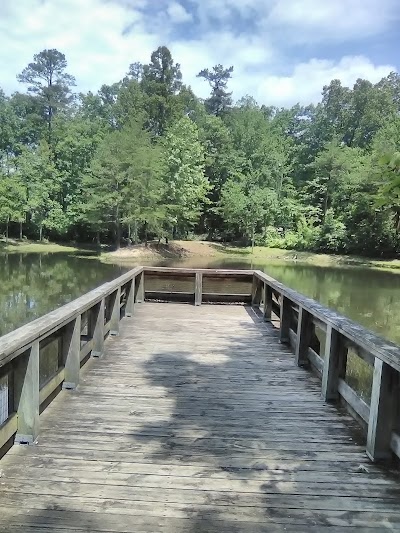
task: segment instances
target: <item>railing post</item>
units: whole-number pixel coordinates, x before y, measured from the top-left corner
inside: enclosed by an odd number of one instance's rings
[[[195,304],[196,306],[200,306],[202,302],[202,296],[203,288],[202,290],[203,282],[203,274],[200,272],[196,272],[195,277]]]
[[[273,296],[272,289],[268,284],[264,283],[264,320],[268,322],[270,322],[272,318],[272,304]]]
[[[63,389],[73,390],[79,385],[80,369],[80,359],[81,337],[81,315],[78,315],[78,317],[66,326],[66,330],[63,337],[62,341],[63,357],[65,378],[64,376]]]
[[[34,443],[39,431],[39,341],[36,341],[32,346],[26,355],[19,358],[14,371],[14,403],[17,413],[17,432],[15,438],[15,442],[19,443],[30,444]]]
[[[120,309],[121,291],[121,287],[117,287],[119,288],[111,295],[111,304],[112,308],[111,312],[110,335],[116,336],[119,335],[120,320],[120,316],[121,312]]]
[[[132,317],[134,313],[135,297],[135,276],[127,285],[127,294],[126,301],[125,316],[128,317]]]
[[[391,457],[391,451],[390,444],[392,432],[395,427],[398,412],[399,390],[399,373],[389,365],[375,356],[373,380],[370,407],[370,413],[368,426],[367,447],[366,452],[370,459],[374,461],[382,459],[387,459]]]
[[[280,342],[287,345],[290,341],[289,331],[290,329],[290,321],[292,310],[291,302],[288,298],[281,294],[280,313]]]
[[[90,320],[90,334],[93,340],[93,346],[91,355],[94,357],[101,357],[104,352],[104,329],[105,307],[105,302],[104,298],[91,309],[89,314]]]
[[[255,307],[259,306],[261,301],[261,283],[259,279],[254,275],[253,274],[252,291],[252,297],[251,304],[254,308]]]
[[[323,364],[322,383],[322,396],[325,401],[335,401],[339,399],[339,395],[338,388],[340,379],[344,379],[346,371],[347,357],[347,349],[339,332],[327,323],[325,349]]]
[[[141,273],[137,275],[135,285],[136,294],[135,297],[135,301],[136,303],[140,303],[144,302],[145,298],[144,277],[145,274],[143,270]]]
[[[295,359],[298,366],[305,366],[308,362],[308,350],[313,326],[312,317],[309,312],[304,309],[300,305],[298,314],[297,335],[295,350]]]

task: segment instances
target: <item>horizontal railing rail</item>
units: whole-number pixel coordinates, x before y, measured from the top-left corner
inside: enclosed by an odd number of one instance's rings
[[[144,267],[145,277],[145,296],[147,300],[170,301],[191,302],[200,305],[203,303],[251,303],[251,287],[254,271],[250,270],[204,269],[176,268],[154,267]],[[228,292],[215,291],[216,280],[219,284],[223,281],[229,281]],[[157,288],[155,280],[174,281],[175,283],[167,284],[167,287]],[[232,288],[233,282],[242,289],[242,292],[232,292]],[[150,288],[146,282],[149,281]],[[181,290],[177,290],[180,286]]]
[[[104,350],[105,338],[109,335],[118,335],[121,317],[133,315],[135,304],[147,300],[188,302],[198,305],[205,303],[239,303],[250,304],[261,312],[264,320],[273,322],[278,328],[279,341],[293,347],[296,364],[311,367],[321,378],[322,398],[328,402],[343,402],[367,433],[366,452],[372,460],[385,459],[395,455],[400,456],[400,347],[382,338],[365,328],[282,284],[261,271],[254,270],[169,268],[145,266],[137,268],[34,321],[0,338],[0,448],[13,442],[33,443],[39,433],[39,415],[61,388],[74,389],[79,383],[80,368],[89,357],[100,357]],[[371,370],[370,402],[362,395],[347,377],[351,357],[356,357]]]
[[[81,297],[7,334],[0,338],[0,449],[9,446],[11,441],[30,444],[35,441],[39,431],[39,415],[60,389],[74,389],[79,383],[80,368],[89,356],[99,357],[103,354],[105,338],[110,334],[118,335],[121,317],[133,315],[135,302],[144,301],[144,284],[143,267],[137,267],[114,280],[104,284]]]
[[[271,321],[273,313],[279,320],[279,333],[280,341],[291,345],[295,354],[295,360],[299,366],[311,365],[322,380],[322,396],[325,401],[333,401],[342,400],[353,415],[367,431],[366,453],[373,460],[386,459],[391,457],[393,453],[400,458],[400,347],[393,343],[377,335],[366,328],[309,298],[287,287],[263,272],[255,270],[252,294],[252,305],[256,307],[261,305],[265,321]],[[357,357],[371,367],[372,381],[369,404],[346,380],[349,350]],[[320,329],[325,336],[325,343],[320,343],[316,337],[316,328]],[[320,345],[316,351],[314,344]]]

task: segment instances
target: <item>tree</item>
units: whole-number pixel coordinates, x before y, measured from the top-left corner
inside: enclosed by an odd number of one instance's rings
[[[0,196],[1,200],[0,205],[0,221],[5,224],[6,230],[6,242],[8,242],[9,234],[9,222],[23,222],[25,215],[26,200],[24,187],[19,180],[17,175],[0,175]]]
[[[208,195],[209,204],[203,214],[201,225],[201,229],[207,232],[210,238],[218,237],[223,231],[224,222],[218,207],[221,196],[221,189],[236,167],[236,162],[237,154],[233,146],[232,135],[229,129],[224,123],[221,118],[206,113],[204,109],[197,113],[195,119],[199,129],[199,138],[202,144],[205,156],[204,165],[204,173],[210,184],[210,189]]]
[[[220,63],[211,69],[204,69],[196,76],[203,78],[208,81],[211,87],[211,96],[205,101],[205,105],[208,112],[217,116],[223,115],[232,105],[232,93],[227,91],[227,86],[229,79],[231,79],[234,67],[224,68]]]
[[[24,149],[18,158],[16,165],[20,183],[23,185],[26,197],[26,210],[31,222],[34,223],[39,232],[39,240],[43,239],[43,228],[58,233],[59,235],[64,233],[68,227],[68,221],[60,203],[61,180],[54,163],[51,151],[48,144],[44,140],[36,149]]]
[[[183,117],[168,130],[164,143],[163,176],[165,187],[165,200],[168,216],[168,224],[174,233],[185,234],[199,220],[202,208],[207,200],[207,193],[209,189],[209,183],[204,174],[204,151],[199,139],[199,133],[196,125],[189,117]]]
[[[252,176],[241,174],[237,174],[235,177],[227,181],[223,187],[221,193],[221,207],[224,218],[232,227],[237,229],[246,240],[251,242],[252,250],[254,247],[257,229],[262,229],[265,233],[266,227],[274,222],[275,215],[277,208],[277,197],[275,192],[267,187],[259,186]]]
[[[377,205],[383,207],[390,209],[394,215],[394,223],[396,234],[400,236],[400,152],[387,152],[380,157],[379,162],[379,172],[383,183],[380,187],[378,192]]]
[[[146,110],[148,118],[148,127],[156,136],[162,136],[168,127],[176,117],[176,96],[182,88],[182,75],[180,69],[180,65],[174,63],[171,53],[167,47],[161,46],[151,54],[151,60],[149,64],[143,66],[140,83],[143,91],[148,97],[146,104]]]
[[[66,72],[67,62],[64,54],[55,49],[46,49],[39,53],[34,55],[34,61],[30,63],[16,78],[22,83],[28,84],[28,92],[34,95],[36,95],[43,108],[43,115],[48,127],[48,139],[51,140],[51,133],[53,116],[61,109],[65,108],[72,101],[71,87],[75,85],[75,78]]]
[[[158,162],[160,158],[156,147],[152,145],[150,135],[143,130],[141,124],[137,122],[133,122],[119,131],[115,131],[108,134],[98,148],[89,170],[84,180],[83,205],[84,217],[98,233],[104,228],[113,227],[115,247],[120,247],[122,232],[122,225],[133,223],[137,226],[141,224],[145,226],[145,233],[159,216],[159,203],[162,192],[158,178]]]

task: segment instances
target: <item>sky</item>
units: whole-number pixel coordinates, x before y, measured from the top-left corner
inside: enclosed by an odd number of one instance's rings
[[[220,63],[227,67],[233,65],[234,71],[230,86],[235,100],[247,95],[253,96],[260,104],[286,106],[297,103],[306,104],[320,100],[322,87],[337,77],[345,85],[350,86],[360,77],[375,83],[392,71],[400,71],[400,57],[397,52],[400,44],[400,0],[0,0],[0,86],[7,94],[24,89],[15,78],[32,59],[33,55],[46,48],[56,48],[66,55],[69,73],[76,77],[78,91],[97,91],[103,83],[110,84],[120,80],[133,62],[149,63],[151,52],[161,45],[169,47],[176,62],[180,63],[184,81],[201,97],[207,97],[209,90],[207,82],[195,76],[201,69]]]

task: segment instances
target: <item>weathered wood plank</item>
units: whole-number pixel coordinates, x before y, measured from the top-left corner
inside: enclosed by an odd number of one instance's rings
[[[66,330],[64,334],[63,343],[64,378],[63,388],[68,389],[73,389],[77,387],[79,383],[80,374],[81,352],[81,315],[78,315],[76,319],[66,326]]]
[[[39,408],[40,404],[39,393],[39,342],[36,341],[24,357],[20,357],[14,371],[14,404],[17,412],[18,428],[15,441],[21,443],[32,444],[35,440],[39,432]]]
[[[338,392],[343,398],[356,412],[364,421],[368,422],[370,414],[370,408],[357,394],[343,379],[339,379],[338,388]]]
[[[197,306],[201,305],[202,301],[203,287],[203,274],[199,272],[196,272],[195,279],[195,305]]]
[[[399,402],[400,402],[399,373],[385,363],[376,357],[375,362],[368,425],[367,448],[367,454],[372,460],[387,459],[391,457],[391,449],[390,445],[393,431],[398,428]]]
[[[121,321],[120,336],[107,342],[102,359],[92,359],[81,371],[81,382],[76,390],[63,391],[40,416],[41,430],[35,447],[14,447],[1,461],[0,531],[97,531],[119,533],[133,530],[145,533],[157,531],[179,532],[196,531],[209,533],[297,531],[322,532],[392,530],[400,529],[399,474],[368,461],[361,436],[356,432],[357,424],[320,399],[319,379],[295,365],[295,359],[288,348],[280,345],[276,329],[250,308],[238,306],[197,306],[146,303],[135,308],[135,318]]]

